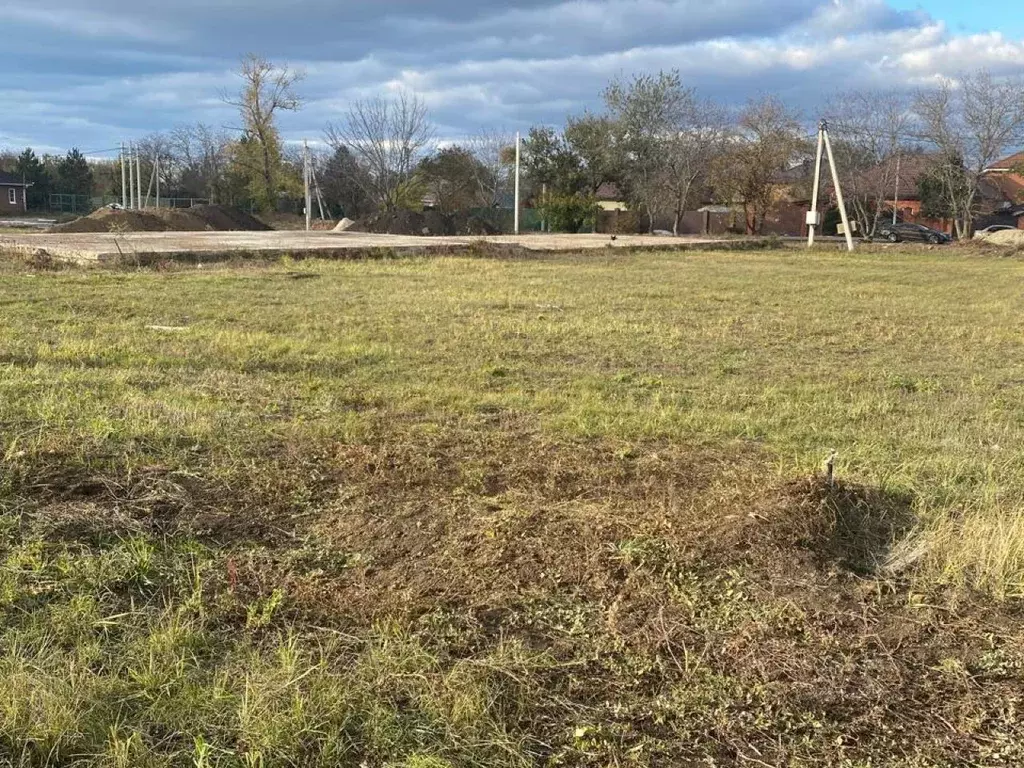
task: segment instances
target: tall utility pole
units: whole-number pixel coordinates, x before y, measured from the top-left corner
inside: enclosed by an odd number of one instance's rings
[[[514,206],[515,204],[514,215],[514,234],[519,236],[520,232],[520,172],[521,150],[521,136],[518,130],[516,134],[515,157]]]
[[[818,211],[818,201],[823,150],[823,133],[819,128],[814,177],[814,184],[812,194],[812,200],[811,211],[808,215],[807,219],[808,229],[808,248],[813,247],[815,236],[816,227],[820,226],[821,222],[821,217]]]
[[[896,176],[894,202],[892,222],[894,226],[897,222],[897,213],[899,205],[900,177],[901,152],[897,152],[896,171]]]
[[[125,145],[122,141],[120,151],[121,180],[122,198],[122,209],[126,209],[128,204],[127,191],[127,170],[125,164]]]
[[[142,201],[141,172],[141,154],[137,147],[135,152],[136,174],[136,185],[137,183],[136,197],[137,207],[141,210],[143,206]]]
[[[135,190],[134,171],[133,148],[131,143],[129,143],[126,159],[128,166],[128,209],[135,209]]]
[[[303,168],[305,228],[308,232],[311,228],[312,207],[311,186],[311,173],[308,143],[304,140],[303,153]]]
[[[843,197],[837,168],[835,164],[828,128],[827,120],[821,120],[819,124],[818,143],[816,158],[816,168],[812,201],[812,209],[807,216],[807,221],[809,228],[808,247],[813,246],[814,241],[815,227],[820,225],[820,215],[817,209],[818,195],[818,188],[820,181],[820,169],[822,161],[822,148],[827,154],[828,160],[844,230],[848,250],[853,252],[854,246],[850,224]]]

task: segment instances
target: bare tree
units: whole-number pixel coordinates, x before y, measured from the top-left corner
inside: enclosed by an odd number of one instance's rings
[[[837,158],[844,194],[861,226],[861,231],[870,237],[875,235],[879,223],[886,210],[886,203],[896,197],[901,162],[910,156],[913,149],[906,140],[912,118],[910,99],[901,91],[846,93],[828,106]],[[904,163],[905,170],[909,170],[908,164]]]
[[[946,193],[946,199],[954,218],[958,236],[969,236],[977,209],[979,187],[987,169],[1004,154],[1024,142],[1024,81],[1020,78],[997,79],[984,70],[954,80],[946,79],[933,89],[919,91],[914,100],[914,109],[919,122],[920,137],[938,150],[941,159],[937,169]]]
[[[202,123],[187,126],[180,126],[171,131],[169,138],[169,150],[173,160],[177,191],[183,196],[205,198],[214,203],[223,202],[226,187],[225,178],[230,151],[231,140],[226,132],[216,130]]]
[[[347,148],[367,172],[363,178],[367,192],[382,210],[392,210],[401,206],[419,160],[434,138],[434,130],[428,119],[428,111],[424,102],[414,94],[402,92],[395,99],[389,100],[379,97],[355,102],[350,108],[345,122],[341,125],[329,123],[325,130],[325,139],[333,149]]]
[[[501,131],[483,131],[466,141],[464,146],[477,159],[476,180],[479,201],[482,206],[493,206],[500,205],[507,194],[511,192],[513,184],[512,177],[515,137]]]
[[[269,61],[254,54],[248,54],[242,61],[236,74],[244,81],[237,96],[224,95],[224,101],[239,111],[248,148],[252,148],[254,157],[240,152],[250,170],[258,174],[259,183],[252,183],[254,195],[262,206],[269,207],[277,201],[277,176],[281,160],[281,142],[275,120],[279,111],[297,111],[303,103],[296,93],[295,87],[304,77],[304,73],[275,65]]]
[[[761,232],[765,216],[777,201],[780,191],[777,178],[807,146],[798,115],[792,112],[775,96],[767,96],[759,100],[750,102],[741,113],[734,135],[730,137],[728,147],[716,164],[715,173],[715,184],[719,194],[734,202],[741,204],[745,213],[747,233]]]
[[[167,197],[170,190],[176,185],[177,177],[171,139],[167,134],[155,133],[144,137],[135,143],[140,156],[140,162],[142,173],[142,184],[144,191],[144,200],[155,202],[157,187],[163,190],[163,196]]]
[[[693,201],[694,194],[707,184],[710,168],[724,147],[728,130],[728,118],[724,109],[712,101],[694,99],[686,107],[679,130],[666,141],[664,149],[664,163],[660,178],[662,188],[673,213],[673,234],[678,235],[682,216]]]

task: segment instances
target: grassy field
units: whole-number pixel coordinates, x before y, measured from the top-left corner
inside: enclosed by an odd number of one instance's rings
[[[943,252],[616,254],[531,259],[449,258],[212,267],[163,271],[41,270],[0,261],[0,758],[16,765],[450,767],[475,766],[822,765],[849,766],[1018,765],[1024,762],[1024,639],[1019,602],[1024,595],[1024,399],[1024,262]],[[820,478],[822,462],[837,453],[835,485]]]

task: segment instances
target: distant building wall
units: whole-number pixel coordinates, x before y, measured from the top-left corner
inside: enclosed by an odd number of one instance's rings
[[[26,207],[25,194],[25,188],[20,186],[12,186],[0,185],[0,213],[19,213],[24,211]],[[14,203],[11,202],[11,193],[14,192]]]

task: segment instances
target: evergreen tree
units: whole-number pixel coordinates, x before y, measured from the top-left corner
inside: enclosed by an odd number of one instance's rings
[[[36,209],[45,207],[48,203],[50,193],[52,189],[52,180],[43,162],[34,152],[31,148],[26,148],[18,157],[15,170],[15,174],[21,177],[26,182],[32,185],[26,191],[28,207]]]
[[[57,168],[57,183],[58,191],[63,194],[92,195],[93,179],[92,170],[84,156],[78,149],[74,148],[68,152],[66,156],[59,161]]]

